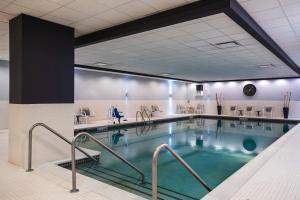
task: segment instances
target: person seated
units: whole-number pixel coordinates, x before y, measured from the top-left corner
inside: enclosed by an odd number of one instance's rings
[[[121,118],[124,118],[124,115],[121,115],[122,112],[118,111],[119,110],[115,107],[113,110],[113,117],[117,118],[120,125],[120,122]]]

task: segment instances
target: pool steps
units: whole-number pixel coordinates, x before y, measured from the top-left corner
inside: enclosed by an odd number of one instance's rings
[[[116,185],[121,188],[125,188],[130,191],[130,190],[134,190],[138,192],[142,196],[146,197],[147,198],[151,198],[152,196],[152,187],[151,189],[152,183],[148,182],[146,180],[144,184],[138,184],[139,180],[139,179],[107,168],[98,166],[97,164],[97,168],[94,168],[92,164],[90,167],[80,167],[77,169],[79,173],[80,172],[85,173],[89,173],[94,179],[114,185]],[[161,187],[158,187],[158,199],[169,200],[195,200],[199,199],[183,194],[177,192],[172,190]]]

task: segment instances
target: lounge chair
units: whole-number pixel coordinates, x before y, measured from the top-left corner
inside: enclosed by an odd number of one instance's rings
[[[124,115],[119,114],[123,112],[118,111],[118,110],[115,106],[113,109],[113,114],[112,114],[114,118],[117,118],[120,125],[121,118],[124,118]]]
[[[163,113],[162,109],[161,111],[158,105],[152,105],[151,108],[151,116],[157,115],[158,114]]]
[[[181,114],[189,112],[188,111],[186,107],[181,105],[182,104],[178,104],[177,107],[177,113]]]
[[[195,113],[200,114],[204,114],[205,112],[205,108],[204,104],[197,104],[195,111]]]
[[[229,109],[230,114],[234,116],[235,115],[237,114],[237,106],[235,105],[231,105]]]
[[[251,116],[253,112],[253,106],[246,106],[245,110],[245,114],[249,116]]]
[[[264,117],[268,116],[272,117],[273,115],[273,107],[271,106],[265,106],[265,108],[263,110],[263,115]]]

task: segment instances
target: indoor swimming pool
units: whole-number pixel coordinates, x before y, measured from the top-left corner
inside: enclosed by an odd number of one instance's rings
[[[78,145],[90,149],[101,151],[101,160],[97,163],[92,161],[84,163],[77,164],[77,172],[103,182],[107,183],[151,200],[151,164],[153,152],[158,145],[165,143],[172,147],[206,182],[213,189],[279,138],[294,126],[294,124],[241,120],[229,120],[196,118],[196,119],[183,120],[163,123],[146,124],[142,126],[121,128],[111,128],[107,130],[97,131],[88,131],[95,137],[106,144],[117,153],[128,160],[145,174],[145,183],[140,185],[140,175],[108,152],[83,135],[78,140]],[[167,151],[162,151],[158,158],[158,195],[159,199],[178,199],[182,200],[199,199],[206,195],[208,191]]]

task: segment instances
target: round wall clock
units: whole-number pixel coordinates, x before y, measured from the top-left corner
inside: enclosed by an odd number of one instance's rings
[[[247,96],[254,96],[256,92],[256,88],[255,85],[251,84],[246,84],[248,85],[245,85],[243,89],[243,93]]]

